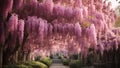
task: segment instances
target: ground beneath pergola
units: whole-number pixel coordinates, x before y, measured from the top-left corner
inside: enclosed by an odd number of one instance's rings
[[[59,63],[53,63],[50,68],[70,68],[67,66],[62,65],[64,64]]]
[[[62,63],[61,59],[58,59],[57,57],[52,60],[53,62],[51,66],[49,67],[52,68],[70,68],[68,66],[64,66]]]
[[[52,60],[53,62],[51,66],[49,67],[52,68],[69,68],[69,66],[67,66],[63,65],[61,59],[58,59],[58,57],[54,57]],[[95,68],[92,66],[88,67],[82,67],[85,68]]]

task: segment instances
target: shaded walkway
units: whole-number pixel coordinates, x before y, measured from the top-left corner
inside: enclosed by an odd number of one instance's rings
[[[59,57],[54,57],[54,59],[52,59],[52,63],[53,62],[51,66],[49,67],[52,68],[69,68],[69,66],[65,66],[62,64],[62,60],[60,59],[57,58]],[[84,68],[95,68],[92,66],[84,66],[86,67],[81,67]]]
[[[67,66],[62,65],[64,64],[57,63],[53,63],[50,68],[70,68]]]
[[[70,68],[68,66],[64,66],[62,63],[61,59],[54,58],[52,61],[53,61],[52,66],[51,64],[50,68]]]

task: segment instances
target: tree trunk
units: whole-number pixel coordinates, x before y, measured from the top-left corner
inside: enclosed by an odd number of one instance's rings
[[[18,52],[18,61],[24,61],[24,54],[21,47],[20,49],[19,47]]]
[[[26,57],[27,61],[30,61],[30,52],[28,52]]]
[[[3,52],[2,47],[0,47],[0,68],[2,68],[2,62]]]
[[[18,51],[15,51],[17,52],[13,55],[14,63],[18,63]]]
[[[3,65],[7,65],[9,61],[9,58],[11,58],[7,55],[6,54],[4,51],[3,56]]]
[[[23,62],[27,61],[26,60],[26,54],[24,52],[23,57]]]

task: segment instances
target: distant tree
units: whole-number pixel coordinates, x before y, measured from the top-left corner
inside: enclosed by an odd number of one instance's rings
[[[116,13],[119,17],[120,15],[120,5],[116,7],[115,10]]]

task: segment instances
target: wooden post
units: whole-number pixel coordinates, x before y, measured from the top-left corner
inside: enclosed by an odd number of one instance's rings
[[[118,68],[118,64],[117,66],[118,63],[117,56],[117,51],[115,49],[115,68]]]
[[[3,52],[2,47],[0,47],[0,68],[2,68],[2,62]]]

